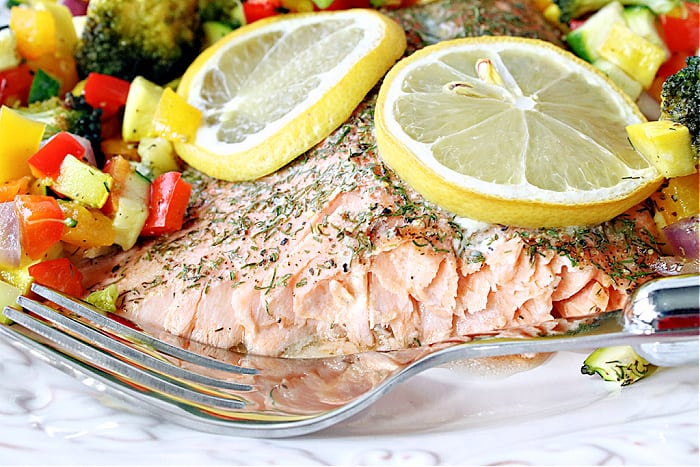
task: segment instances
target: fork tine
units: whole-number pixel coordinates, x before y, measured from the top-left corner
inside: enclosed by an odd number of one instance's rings
[[[102,349],[115,353],[139,365],[170,378],[187,380],[199,384],[237,391],[249,391],[253,388],[249,385],[236,383],[195,373],[127,345],[110,336],[106,335],[43,304],[20,295],[17,301],[19,305],[41,317],[70,331],[70,333],[84,341],[95,344]],[[19,324],[26,325],[24,316]],[[10,312],[13,316],[17,314]]]
[[[71,298],[53,289],[35,283],[30,287],[34,293],[82,317],[104,329],[111,331],[123,337],[132,339],[152,347],[160,352],[191,363],[212,369],[226,371],[239,374],[254,375],[258,373],[258,369],[237,366],[196,353],[188,351],[155,338],[147,334],[124,325],[102,314],[94,307],[88,303]]]
[[[117,358],[99,349],[85,343],[21,311],[7,307],[3,311],[4,315],[23,327],[56,344],[65,349],[70,349],[74,357],[79,357],[95,365],[103,371],[125,378],[132,383],[151,389],[194,405],[214,407],[226,410],[239,410],[244,408],[246,404],[240,399],[219,397],[194,390]],[[3,326],[2,331],[8,331],[21,338],[24,343],[36,347],[37,342],[8,326]]]

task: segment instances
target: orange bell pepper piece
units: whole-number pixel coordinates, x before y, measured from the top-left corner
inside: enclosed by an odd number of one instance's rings
[[[10,9],[10,27],[14,33],[16,38],[18,51],[21,56],[29,60],[36,59],[45,54],[51,54],[55,53],[58,47],[55,21],[53,16],[49,11],[14,6]]]

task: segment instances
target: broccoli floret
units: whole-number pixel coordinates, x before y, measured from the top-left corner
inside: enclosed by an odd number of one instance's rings
[[[567,24],[573,19],[579,18],[587,14],[598,10],[615,0],[554,0],[555,4],[560,8],[560,21]],[[637,5],[646,7],[657,14],[669,12],[680,4],[680,0],[621,0],[620,3],[624,5]]]
[[[199,0],[90,0],[84,27],[76,52],[76,61],[81,78],[93,71],[111,75],[130,81],[139,75],[159,84],[164,84],[180,75],[199,51],[197,36],[198,20],[197,9]]]
[[[94,108],[86,102],[84,96],[75,96],[68,92],[63,99],[56,97],[33,103],[26,107],[14,109],[26,118],[46,124],[42,139],[47,139],[59,132],[64,131],[81,136],[89,140],[97,157],[100,153],[101,133],[102,128],[101,121],[102,109]]]
[[[686,59],[686,66],[666,79],[662,86],[661,97],[661,110],[659,119],[672,121],[683,125],[688,128],[691,138],[691,144],[694,155],[697,161],[700,145],[700,56],[691,56]]]

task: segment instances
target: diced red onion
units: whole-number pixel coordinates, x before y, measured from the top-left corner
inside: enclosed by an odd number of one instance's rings
[[[85,152],[82,158],[84,161],[93,166],[96,166],[96,160],[93,149],[92,145],[88,139],[84,137],[71,133],[69,134],[84,147]],[[57,136],[55,134],[49,138],[41,142],[42,147]],[[76,157],[78,155],[73,155]]]
[[[21,249],[19,223],[18,217],[15,208],[15,202],[5,202],[0,204],[0,265],[7,267],[15,267],[19,266],[21,257]]]
[[[676,255],[689,259],[700,259],[700,216],[696,215],[680,220],[663,228],[663,232],[671,248]]]
[[[658,120],[660,113],[660,109],[659,102],[647,92],[643,91],[638,98],[637,103],[638,107],[646,117],[650,120]]]
[[[88,0],[63,0],[62,2],[71,12],[73,16],[82,16],[86,14],[88,4]]]
[[[92,145],[88,139],[84,137],[71,133],[71,134],[85,149],[84,159],[92,166],[96,166],[96,160],[93,149]]]

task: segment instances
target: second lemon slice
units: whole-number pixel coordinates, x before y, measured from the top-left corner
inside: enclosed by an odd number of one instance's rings
[[[395,65],[383,82],[378,98],[375,119],[378,148],[382,158],[406,181],[427,198],[459,215],[489,222],[531,227],[596,224],[614,217],[649,196],[662,181],[658,171],[633,148],[627,139],[625,126],[644,119],[635,104],[604,76],[588,64],[552,44],[532,39],[501,37],[481,37],[444,42],[421,50]]]
[[[277,170],[317,143],[348,118],[367,93],[403,53],[406,46],[405,33],[396,22],[373,10],[356,9],[342,11],[278,16],[250,24],[233,32],[202,53],[192,64],[182,78],[178,91],[189,103],[203,112],[203,121],[193,141],[176,143],[176,151],[188,164],[214,177],[234,181],[255,179]]]

